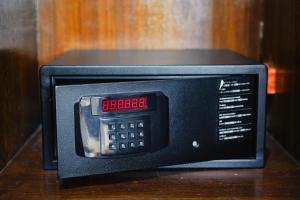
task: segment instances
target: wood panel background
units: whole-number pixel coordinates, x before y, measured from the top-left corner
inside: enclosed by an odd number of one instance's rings
[[[5,84],[0,85],[2,97],[0,101],[1,110],[0,117],[0,170],[37,126],[39,115],[38,92],[38,64],[44,64],[67,51],[73,49],[83,48],[112,49],[139,49],[216,48],[228,48],[259,60],[260,52],[260,37],[259,39],[262,5],[262,0],[129,0],[29,0],[25,1],[19,0],[1,0],[0,5],[0,29],[1,81]]]
[[[259,45],[259,37],[262,5],[261,0],[166,0],[125,0],[121,1],[117,0],[95,0],[91,1],[77,0],[40,0],[38,3],[39,59],[41,65],[56,57],[71,49],[78,48],[124,49],[131,48],[145,48],[149,49],[161,48],[165,49],[188,48],[229,48],[237,51],[245,55],[258,59],[260,54]]]
[[[300,75],[300,25],[299,21],[300,17],[300,1],[296,0],[288,0],[284,1],[278,0],[265,0],[265,13],[264,20],[265,26],[263,47],[264,61],[269,63],[278,70],[285,72],[282,76],[277,78],[277,84],[280,84],[280,78],[284,78],[286,81],[286,87],[283,93],[279,93],[269,97],[269,105],[268,128],[270,131],[283,146],[300,162],[300,104],[300,81],[299,83]]]
[[[0,3],[0,79],[0,92],[1,96],[0,101],[0,171],[12,157],[32,132],[37,128],[39,121],[38,85],[37,57],[36,34],[35,5],[35,0],[29,0],[25,1],[21,0],[1,0]]]

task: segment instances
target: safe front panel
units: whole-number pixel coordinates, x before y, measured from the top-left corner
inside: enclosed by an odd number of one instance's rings
[[[258,75],[219,75],[217,76],[204,76],[189,78],[158,80],[147,80],[123,82],[74,85],[63,85],[55,87],[57,148],[58,156],[58,171],[60,178],[65,178],[122,171],[174,165],[196,167],[200,161],[225,160],[234,160],[249,161],[248,166],[262,166],[263,162],[260,160],[251,164],[251,161],[257,161],[257,155],[262,156],[263,149],[258,149],[257,143],[258,131],[257,123],[258,91]],[[122,101],[130,102],[133,107],[122,105]],[[134,102],[140,102],[140,108]],[[142,121],[143,127],[138,127]]]

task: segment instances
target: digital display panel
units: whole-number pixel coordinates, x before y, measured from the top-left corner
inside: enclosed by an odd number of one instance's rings
[[[146,110],[148,106],[147,96],[143,96],[141,97],[128,97],[116,98],[102,99],[102,112],[118,112],[127,111],[142,110]]]

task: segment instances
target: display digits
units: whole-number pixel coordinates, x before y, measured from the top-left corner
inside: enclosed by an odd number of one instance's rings
[[[102,100],[102,111],[104,112],[108,112],[109,108],[109,101],[107,100]]]
[[[111,98],[103,99],[102,102],[102,112],[117,112],[122,111],[141,110],[146,110],[148,106],[147,103],[147,96],[143,96],[141,97],[120,98]]]

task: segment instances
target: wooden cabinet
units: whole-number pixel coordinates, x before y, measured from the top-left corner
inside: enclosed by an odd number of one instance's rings
[[[299,45],[299,20],[300,1],[292,0],[168,0],[88,0],[1,0],[0,5],[0,91],[2,95],[0,99],[0,169],[3,169],[32,133],[36,130],[40,122],[38,71],[39,67],[67,51],[73,49],[176,49],[195,48],[228,48],[260,61],[267,62],[277,71],[277,85],[281,85],[282,78],[286,80],[284,90],[268,97],[268,129],[278,140],[296,159],[300,160],[300,129],[299,60],[300,56]],[[131,195],[150,195],[146,190],[142,190],[138,185],[157,189],[156,194],[160,197],[189,197],[193,198],[206,196],[213,198],[212,193],[225,191],[224,199],[232,194],[239,194],[239,197],[247,199],[253,194],[262,197],[280,199],[287,197],[300,198],[299,192],[295,189],[299,184],[299,166],[295,164],[285,164],[287,158],[284,150],[276,147],[265,170],[222,172],[207,172],[200,176],[193,172],[182,172],[182,176],[173,172],[141,172],[134,176],[137,180],[127,180],[131,184],[117,184],[126,188]],[[35,140],[32,149],[23,151],[24,159],[17,159],[0,176],[0,197],[8,198],[11,193],[6,193],[10,188],[24,182],[22,196],[37,200],[41,194],[49,194],[55,197],[72,197],[72,190],[65,189],[61,194],[54,172],[42,172],[41,162],[35,158],[41,156],[40,139]],[[108,185],[114,182],[105,177],[103,182],[95,182],[104,185],[101,189],[92,187],[87,184],[81,194],[103,192],[106,188],[113,194],[113,188]],[[38,188],[44,193],[33,192],[29,189]],[[283,177],[283,182],[274,177]],[[30,173],[24,172],[23,165]],[[139,179],[147,179],[140,183]],[[26,195],[27,190],[32,196]],[[127,193],[123,187],[123,194]],[[185,186],[180,186],[181,181]],[[234,187],[230,191],[229,186]]]

